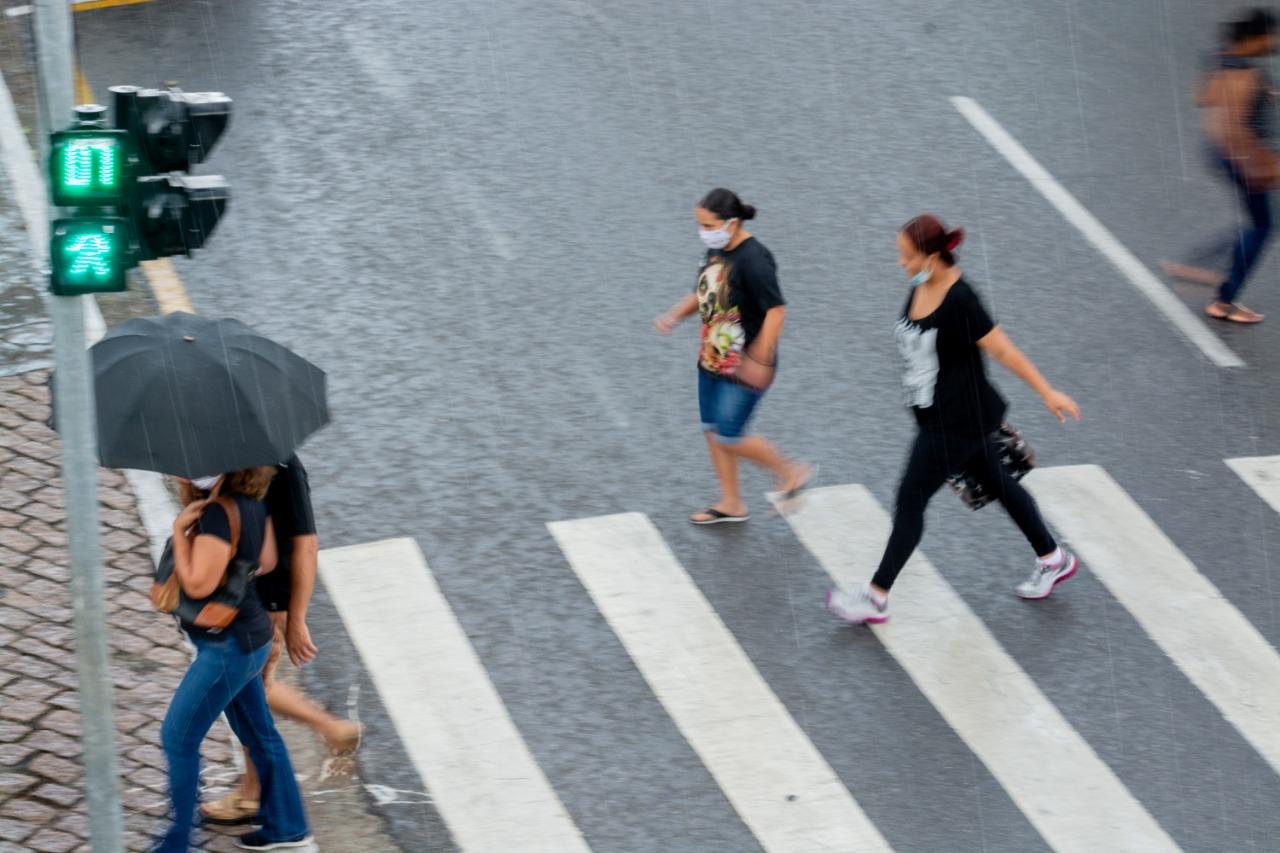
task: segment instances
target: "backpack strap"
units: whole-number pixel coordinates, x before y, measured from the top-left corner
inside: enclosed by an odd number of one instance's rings
[[[231,539],[231,545],[233,549],[233,556],[237,552],[240,534],[240,514],[237,502],[230,496],[221,496],[216,499],[215,503],[222,507],[227,516]]]

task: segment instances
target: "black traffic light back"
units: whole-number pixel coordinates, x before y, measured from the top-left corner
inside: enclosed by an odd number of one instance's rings
[[[229,195],[227,183],[222,176],[190,176],[175,172],[164,175],[147,176],[138,179],[136,207],[133,218],[138,240],[139,260],[148,260],[180,254],[191,255],[191,249],[201,248],[224,212]]]
[[[116,127],[127,129],[135,138],[154,172],[187,171],[205,160],[229,124],[232,100],[221,92],[183,92],[175,87],[164,89],[144,89],[134,86],[117,86],[113,88]]]
[[[166,89],[144,89],[134,86],[112,86],[115,127],[128,131],[141,159],[129,206],[137,259],[146,260],[180,254],[191,255],[192,249],[201,248],[224,212],[229,196],[229,186],[221,176],[189,176],[184,172],[205,160],[229,123],[232,99],[218,92],[185,93],[172,86]]]

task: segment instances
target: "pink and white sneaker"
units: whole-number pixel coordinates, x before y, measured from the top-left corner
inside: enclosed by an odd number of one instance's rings
[[[867,583],[847,590],[836,588],[829,589],[826,595],[825,604],[827,610],[837,617],[847,622],[856,624],[865,623],[877,624],[886,622],[889,617],[887,599],[877,602],[873,597]]]
[[[1055,564],[1050,564],[1037,560],[1036,565],[1029,579],[1016,587],[1016,594],[1025,600],[1040,600],[1048,597],[1056,585],[1070,578],[1078,571],[1079,561],[1075,554],[1062,547],[1062,558]]]

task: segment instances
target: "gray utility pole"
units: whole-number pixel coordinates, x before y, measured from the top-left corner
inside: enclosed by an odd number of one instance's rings
[[[109,672],[104,613],[105,607],[98,513],[95,404],[85,330],[84,296],[47,296],[54,331],[56,415],[61,442],[73,606],[79,677],[78,686],[91,847],[94,853],[119,853],[124,850],[113,722],[113,690]],[[47,163],[48,134],[73,122],[73,26],[70,0],[34,0],[34,24],[38,70],[41,164]],[[35,247],[37,252],[47,253],[48,245]]]

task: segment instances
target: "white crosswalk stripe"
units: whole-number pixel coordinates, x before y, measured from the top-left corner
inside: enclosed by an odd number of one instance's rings
[[[549,528],[577,574],[658,698],[759,842],[767,851],[888,851],[889,846],[773,692],[645,516],[635,513],[550,523]]]
[[[526,746],[457,619],[442,594],[417,545],[410,539],[393,539],[368,544],[321,551],[319,571],[406,750],[460,849],[467,851],[506,853],[517,850],[544,853],[571,853],[590,849]]]
[[[1201,573],[1119,485],[1100,467],[1089,465],[1042,469],[1025,480],[1049,521],[1064,535],[1092,574],[1099,579],[1169,657],[1269,763],[1280,773],[1280,655],[1242,614]],[[1244,479],[1266,482],[1258,467]]]
[[[1107,850],[1175,851],[1179,848],[1012,658],[928,560],[917,551],[894,588],[892,621],[872,630],[942,716],[983,763],[1053,849],[1067,853]],[[864,487],[848,485],[816,489],[807,495],[801,509],[787,515],[800,540],[839,585],[864,582],[880,557],[890,530],[889,517]]]
[[[1274,456],[1244,457],[1225,460],[1227,464],[1261,497],[1278,513],[1280,513],[1280,455]]]

